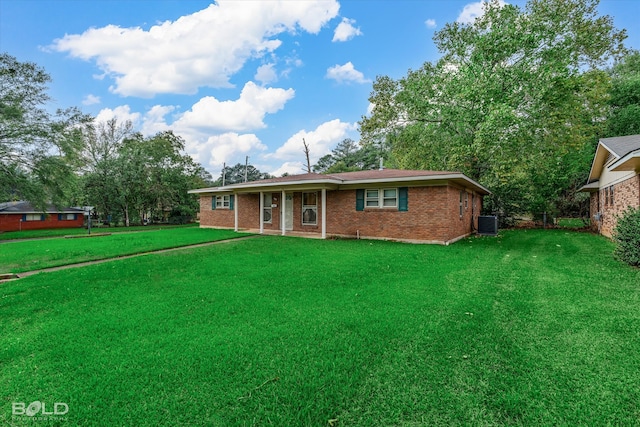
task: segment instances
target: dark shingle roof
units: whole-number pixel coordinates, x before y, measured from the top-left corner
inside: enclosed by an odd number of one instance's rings
[[[41,210],[34,208],[32,204],[26,201],[16,201],[14,202],[6,202],[0,203],[0,213],[9,214],[41,213],[43,213]],[[81,213],[85,212],[81,209],[65,207],[63,208],[58,208],[52,204],[47,204],[45,211],[47,213]]]
[[[630,135],[628,136],[605,138],[599,140],[604,145],[611,151],[619,158],[621,158],[633,151],[640,150],[640,135]]]

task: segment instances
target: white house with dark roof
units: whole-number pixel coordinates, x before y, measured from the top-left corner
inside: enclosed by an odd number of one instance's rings
[[[319,238],[336,237],[351,237],[398,240],[416,242],[448,244],[476,232],[483,196],[491,194],[485,187],[459,172],[384,169],[328,174],[310,173],[202,189],[191,190],[190,193],[200,195],[200,227],[226,228],[272,234],[314,236]]]
[[[625,136],[600,139],[594,157],[587,183],[581,190],[591,193],[590,200],[590,212],[592,229],[610,238],[617,222],[617,217],[629,207],[640,207],[640,135]]]

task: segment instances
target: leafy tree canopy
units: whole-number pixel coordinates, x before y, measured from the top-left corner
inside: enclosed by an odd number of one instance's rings
[[[223,175],[224,177],[224,184],[226,185],[245,182],[245,173],[246,175],[246,182],[272,178],[274,177],[267,173],[262,172],[252,165],[248,164],[248,165],[238,163],[234,166],[225,166],[222,171],[218,179],[212,184],[215,186],[223,186]]]
[[[387,160],[389,156],[389,151],[376,144],[368,144],[360,147],[353,139],[346,138],[333,149],[331,153],[321,157],[313,167],[314,172],[325,173],[334,173],[364,170],[377,169],[380,163],[380,159]]]
[[[602,69],[608,62],[624,54],[625,31],[614,28],[612,17],[597,15],[597,0],[530,0],[524,9],[494,0],[485,4],[484,14],[471,23],[450,23],[435,34],[434,40],[442,56],[436,63],[428,62],[397,81],[382,75],[375,80],[370,100],[374,106],[372,114],[359,122],[364,144],[387,142],[399,167],[410,168],[458,170],[481,182],[494,193],[486,201],[486,208],[506,216],[516,213],[553,211],[558,197],[577,180],[583,180],[596,142],[605,125],[603,118],[607,116],[610,78]]]
[[[2,52],[0,56],[0,200],[26,199],[42,209],[47,202],[62,204],[68,197],[68,191],[72,188],[76,177],[74,172],[80,163],[80,154],[83,144],[82,134],[79,125],[90,122],[91,118],[83,114],[75,108],[57,111],[53,114],[48,111],[46,107],[51,100],[47,91],[51,79],[44,69],[33,63],[19,61],[14,57]]]
[[[613,137],[640,134],[640,52],[634,51],[615,64],[610,71],[612,79],[611,97],[610,101],[611,109],[611,115],[608,122],[607,136]]]

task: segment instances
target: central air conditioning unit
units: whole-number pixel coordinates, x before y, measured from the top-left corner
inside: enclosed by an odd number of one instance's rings
[[[483,235],[496,236],[498,233],[498,216],[478,216],[478,234]]]

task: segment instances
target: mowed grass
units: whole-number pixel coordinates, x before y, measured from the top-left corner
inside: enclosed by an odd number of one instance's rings
[[[62,238],[27,241],[21,241],[0,243],[0,273],[17,273],[45,268],[139,253],[188,245],[240,237],[248,234],[236,233],[230,230],[190,228],[172,228],[151,230],[132,234],[124,234],[120,233],[93,237],[68,239]]]
[[[611,259],[612,243],[594,235],[555,230],[504,231],[499,238],[467,239],[447,247],[372,241],[321,241],[271,236],[38,275],[1,285],[0,292],[0,415],[8,423],[22,423],[26,416],[11,417],[12,402],[64,402],[69,406],[63,425],[215,426],[285,425],[289,426],[578,425],[637,425],[640,419],[640,273]]]
[[[21,239],[28,239],[56,237],[73,236],[88,235],[89,233],[87,229],[83,227],[77,227],[73,228],[68,228],[48,229],[0,232],[0,241],[7,241]],[[132,232],[183,228],[198,227],[198,223],[189,223],[191,224],[177,225],[155,224],[144,226],[118,227],[93,227],[90,234]]]

